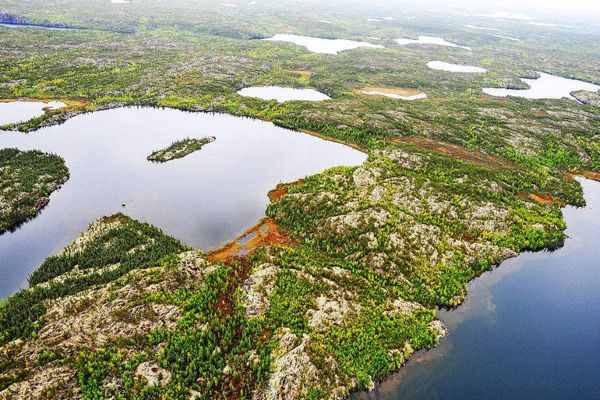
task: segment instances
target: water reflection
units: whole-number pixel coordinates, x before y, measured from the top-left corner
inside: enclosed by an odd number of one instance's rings
[[[514,89],[488,88],[483,89],[484,93],[492,96],[503,97],[509,96],[526,98],[531,99],[554,99],[569,98],[574,99],[571,95],[572,92],[583,90],[596,92],[600,90],[600,86],[586,82],[552,75],[540,72],[538,79],[529,79],[521,78],[522,81],[529,85],[529,89],[522,90]]]
[[[16,147],[24,150],[35,149],[59,154],[65,158],[72,177],[61,189],[52,195],[50,203],[40,215],[15,232],[0,235],[0,296],[5,296],[23,284],[28,273],[48,255],[61,249],[98,217],[123,212],[134,218],[151,223],[189,244],[205,250],[211,249],[235,237],[246,228],[253,225],[263,216],[268,202],[267,193],[279,183],[293,181],[334,166],[361,164],[366,155],[349,147],[278,127],[266,122],[224,115],[189,113],[166,109],[126,108],[99,112],[76,117],[59,126],[51,127],[29,135],[0,133],[0,147]],[[184,158],[164,164],[150,163],[145,158],[154,150],[166,147],[174,141],[188,137],[216,136],[216,142]]]
[[[321,101],[330,99],[330,97],[313,89],[302,89],[273,86],[263,86],[261,87],[249,87],[238,91],[238,94],[245,97],[250,97],[259,98],[265,100],[275,100],[281,103],[288,101]]]
[[[380,45],[376,45],[366,42],[362,42],[349,40],[335,39],[327,39],[289,34],[278,34],[265,40],[271,41],[279,41],[293,43],[306,48],[310,51],[316,53],[328,54],[335,55],[342,51],[349,50],[361,47],[372,48],[384,48]]]
[[[360,399],[448,399],[566,399],[570,398],[589,399],[597,398],[600,388],[597,374],[600,369],[600,287],[600,268],[597,241],[600,234],[600,183],[582,180],[588,207],[580,209],[569,207],[564,210],[568,226],[568,237],[563,248],[553,252],[527,253],[504,263],[496,270],[486,274],[472,283],[466,303],[455,311],[443,312],[439,315],[449,328],[449,334],[438,348],[411,361],[400,372],[384,382],[373,392],[354,395]]]

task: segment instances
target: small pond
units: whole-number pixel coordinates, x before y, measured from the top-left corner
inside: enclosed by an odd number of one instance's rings
[[[473,66],[457,64],[448,63],[440,61],[432,61],[427,63],[427,66],[431,69],[459,73],[485,73],[488,71],[484,68]]]
[[[529,85],[529,89],[522,90],[514,89],[488,88],[483,89],[484,93],[492,96],[501,97],[513,96],[514,97],[521,97],[531,99],[555,99],[568,98],[575,99],[569,94],[575,91],[582,90],[591,91],[595,92],[600,90],[600,86],[590,83],[561,77],[539,72],[540,77],[537,79],[529,79],[521,78],[522,81]]]
[[[433,45],[451,47],[456,48],[460,48],[468,50],[471,50],[471,48],[466,46],[462,46],[448,41],[442,38],[429,36],[419,36],[417,40],[411,39],[406,39],[404,38],[400,39],[396,39],[396,43],[400,45],[415,45],[413,44],[422,45]]]
[[[338,39],[327,39],[303,36],[291,34],[278,34],[270,38],[263,40],[272,41],[277,41],[293,43],[306,48],[310,51],[316,53],[335,55],[342,51],[354,49],[362,47],[373,48],[383,48],[383,46],[373,44],[366,42]]]
[[[362,90],[361,93],[371,96],[381,96],[391,98],[397,100],[412,101],[426,99],[427,95],[415,89],[394,89],[390,90],[385,88],[368,88]]]
[[[330,99],[330,97],[313,89],[303,89],[274,86],[265,86],[261,87],[251,87],[245,88],[237,92],[240,96],[258,98],[265,100],[275,100],[281,103],[288,101],[321,101]]]
[[[49,255],[60,250],[79,235],[94,219],[120,211],[136,219],[153,224],[188,244],[204,250],[213,249],[235,237],[263,217],[268,201],[267,195],[278,183],[294,181],[333,166],[361,164],[366,158],[365,154],[346,146],[275,126],[266,122],[220,114],[190,113],[168,109],[123,108],[81,115],[59,126],[48,127],[32,134],[0,133],[0,148],[15,147],[24,150],[36,149],[61,155],[70,169],[71,179],[52,196],[49,204],[37,217],[14,232],[0,235],[0,297],[6,296],[24,284],[28,274]],[[145,159],[152,151],[168,147],[172,142],[185,138],[200,138],[215,135],[216,141],[187,157],[164,164],[151,163]]]

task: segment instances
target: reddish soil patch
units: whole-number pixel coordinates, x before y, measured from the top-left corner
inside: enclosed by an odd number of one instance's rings
[[[559,202],[551,196],[542,194],[530,193],[527,197],[532,200],[537,202],[538,203],[544,205],[551,205]]]
[[[469,150],[461,146],[443,142],[427,138],[415,137],[395,137],[390,139],[392,143],[401,144],[405,143],[414,145],[421,148],[447,155],[453,158],[472,163],[478,165],[494,169],[516,169],[516,166],[510,162],[497,157],[486,154],[482,152]]]
[[[279,184],[276,188],[268,193],[268,197],[271,202],[275,202],[278,201],[288,193],[288,185],[283,184]]]
[[[303,184],[305,179],[301,179],[297,181],[292,183],[278,184],[276,188],[268,193],[268,197],[271,202],[275,202],[278,201],[285,196],[288,192],[290,187],[295,186],[299,186]]]
[[[281,232],[276,223],[271,218],[264,218],[260,223],[244,232],[241,236],[217,250],[207,255],[210,262],[226,262],[245,257],[261,247],[273,245],[280,245],[291,244],[291,239],[285,233]]]
[[[580,174],[582,175],[586,178],[597,181],[600,181],[600,173],[598,172],[588,171],[584,171]]]

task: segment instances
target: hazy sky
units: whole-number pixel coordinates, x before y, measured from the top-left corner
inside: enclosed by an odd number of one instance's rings
[[[518,14],[532,13],[538,15],[571,16],[582,16],[586,17],[597,16],[600,18],[600,0],[481,0],[477,1],[473,0],[450,0],[444,3],[458,6],[471,7],[475,9],[482,10],[487,9],[489,13],[498,12],[508,12]]]

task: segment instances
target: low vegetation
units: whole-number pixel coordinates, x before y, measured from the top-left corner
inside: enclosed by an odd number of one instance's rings
[[[273,12],[181,0],[186,7],[164,9],[160,2],[130,3],[127,14],[101,0],[88,1],[84,10],[68,0],[38,7],[11,0],[8,12],[34,22],[91,28],[78,31],[58,31],[51,35],[32,29],[5,29],[0,36],[0,98],[70,98],[80,102],[11,128],[27,132],[64,121],[80,113],[125,106],[169,107],[189,111],[222,112],[267,120],[278,125],[346,143],[367,152],[368,160],[360,167],[332,169],[273,191],[266,220],[235,242],[208,256],[190,249],[152,227],[119,215],[102,219],[60,254],[48,258],[30,277],[30,286],[0,303],[0,399],[84,398],[147,399],[176,398],[339,399],[356,390],[367,389],[402,366],[415,351],[433,347],[446,331],[436,317],[437,307],[455,307],[465,299],[468,281],[523,251],[556,248],[563,243],[565,227],[560,206],[585,204],[575,173],[597,178],[600,171],[600,121],[594,93],[577,93],[584,105],[571,100],[496,99],[482,94],[481,87],[524,87],[518,78],[542,71],[600,83],[597,33],[574,30],[541,33],[531,26],[507,20],[495,27],[514,30],[522,41],[510,41],[463,27],[473,21],[457,15],[443,19],[423,14],[415,20],[366,21],[365,12],[333,12],[324,4],[318,14],[327,24],[307,19],[317,6],[266,1]],[[299,46],[256,40],[292,28],[299,34],[370,41],[387,46],[384,50],[358,49],[333,56],[309,53]],[[323,103],[261,101],[236,95],[240,88],[255,85],[312,87],[333,98]],[[395,46],[394,38],[414,37],[425,32],[438,32],[448,40],[474,48],[472,52],[443,47]],[[469,77],[430,70],[424,64],[433,59],[484,66],[490,72]],[[365,88],[402,88],[409,93],[427,93],[427,99],[411,102],[360,93]],[[189,139],[153,155],[159,162],[189,154],[205,144]]]
[[[150,161],[157,162],[165,162],[185,157],[190,154],[199,150],[207,144],[214,142],[217,139],[214,137],[206,137],[201,139],[187,138],[173,143],[168,147],[164,149],[155,151],[146,158]]]
[[[23,152],[16,149],[0,149],[0,234],[16,228],[21,224],[34,217],[48,204],[50,195],[67,181],[69,177],[69,173],[63,159],[56,155],[47,154],[37,151],[31,151]]]
[[[149,226],[120,215],[100,220],[61,253],[48,259],[30,278],[31,287],[10,297],[0,311],[2,383],[0,395],[30,398],[33,386],[66,398],[77,391],[85,398],[218,398],[340,398],[357,389],[367,389],[402,365],[416,351],[433,347],[446,330],[436,318],[435,307],[453,307],[463,302],[468,281],[518,252],[560,246],[565,227],[558,204],[540,204],[522,194],[532,188],[523,169],[497,169],[460,160],[409,144],[399,144],[372,151],[366,164],[355,168],[337,168],[280,189],[268,210],[269,226],[280,231],[271,242],[268,231],[261,235],[261,246],[237,257],[208,257],[190,250]],[[67,330],[65,326],[81,326],[83,330]],[[49,377],[41,372],[61,370]],[[283,230],[291,237],[282,241]]]

